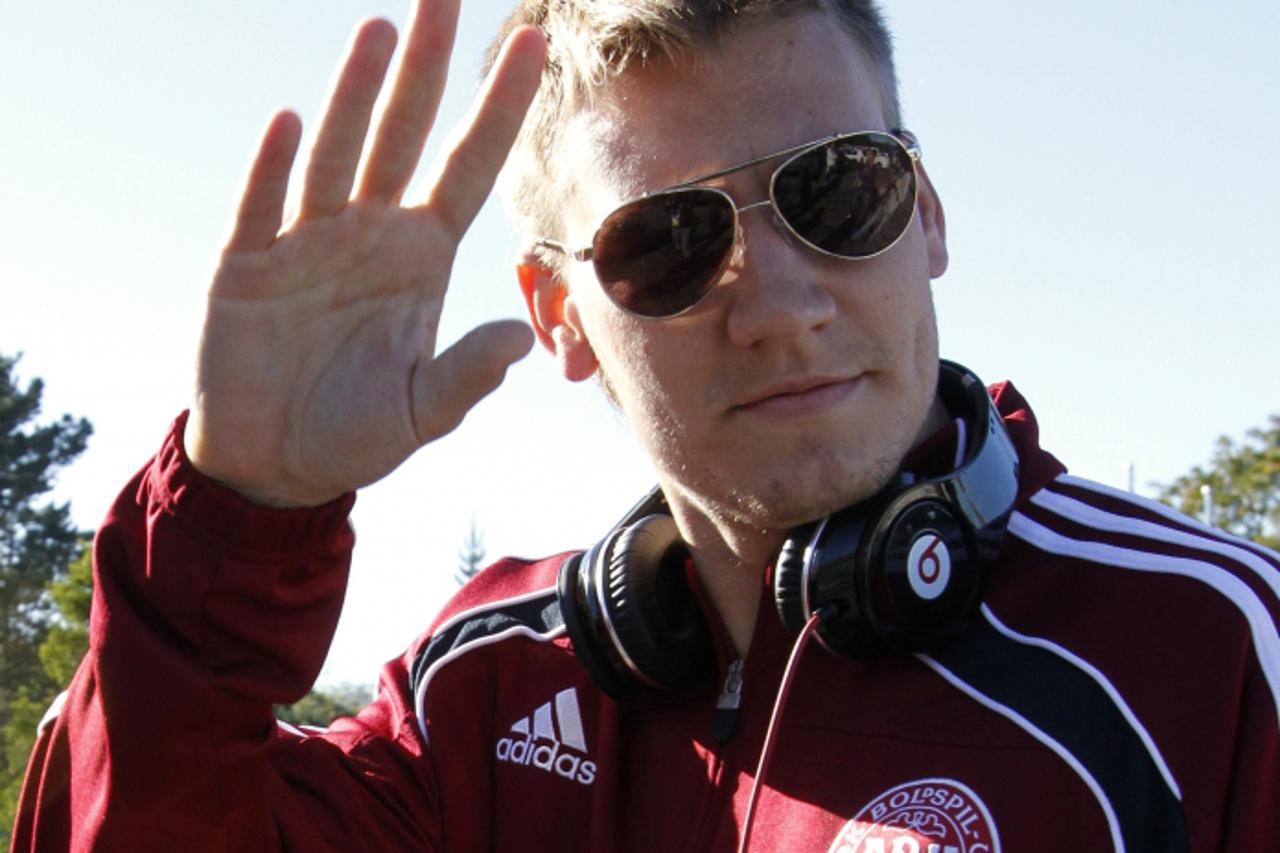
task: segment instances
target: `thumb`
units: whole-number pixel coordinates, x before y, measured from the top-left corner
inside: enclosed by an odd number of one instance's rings
[[[441,437],[456,428],[471,409],[502,382],[509,366],[529,353],[534,343],[533,331],[525,324],[514,319],[483,324],[472,330],[433,359],[420,361],[411,384],[411,403],[414,426],[419,443],[425,444]]]

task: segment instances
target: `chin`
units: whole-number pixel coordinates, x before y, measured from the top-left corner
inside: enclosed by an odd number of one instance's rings
[[[753,487],[737,490],[731,496],[732,507],[741,520],[761,529],[788,529],[819,519],[872,496],[886,484],[897,470],[902,455],[890,452],[883,457],[870,460],[862,459],[855,464],[832,455],[824,460],[815,460],[810,464],[781,471]]]

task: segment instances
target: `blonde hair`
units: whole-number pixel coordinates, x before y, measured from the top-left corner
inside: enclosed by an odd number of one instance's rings
[[[594,92],[629,69],[694,57],[714,46],[722,36],[745,23],[807,11],[825,11],[850,34],[879,73],[885,117],[891,128],[902,125],[891,36],[875,0],[522,0],[514,12],[508,16],[487,54],[486,71],[492,66],[502,42],[516,27],[528,25],[541,29],[548,39],[548,55],[541,85],[505,168],[501,188],[518,228],[526,235],[562,237],[561,206],[556,188],[565,186],[564,164],[555,157],[567,118],[589,105]]]

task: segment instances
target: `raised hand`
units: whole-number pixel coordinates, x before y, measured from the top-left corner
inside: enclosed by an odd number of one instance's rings
[[[419,0],[390,94],[364,164],[359,163],[376,99],[394,51],[396,32],[386,20],[366,21],[357,28],[308,159],[298,212],[282,230],[285,196],[302,129],[297,115],[285,111],[273,117],[260,144],[221,263],[211,284],[198,364],[197,392],[184,440],[188,454],[198,469],[260,502],[283,506],[316,505],[385,476],[422,445],[454,429],[472,406],[501,383],[507,368],[532,348],[532,333],[515,320],[481,325],[442,353],[435,353],[440,314],[458,243],[489,193],[538,85],[545,47],[541,33],[527,29],[513,33],[420,204],[400,203],[441,103],[460,0]]]

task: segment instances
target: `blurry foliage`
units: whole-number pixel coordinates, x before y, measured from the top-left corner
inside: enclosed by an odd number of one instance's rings
[[[87,420],[64,415],[54,422],[39,424],[44,383],[34,378],[23,388],[16,375],[17,357],[0,355],[0,811],[1,851],[8,850],[8,837],[27,760],[39,723],[47,707],[66,684],[84,652],[89,603],[89,561],[84,533],[72,525],[69,505],[46,501],[59,471],[84,452],[93,429]]]
[[[1208,486],[1212,510],[1211,517],[1213,525],[1238,536],[1274,549],[1280,549],[1280,414],[1272,414],[1268,426],[1249,430],[1244,441],[1237,443],[1225,435],[1218,439],[1212,458],[1206,465],[1195,467],[1169,484],[1160,486],[1159,499],[1186,513],[1202,519],[1205,514],[1205,497],[1202,487]]]
[[[296,725],[326,727],[338,716],[352,716],[372,699],[371,688],[367,685],[342,684],[338,686],[320,689],[314,689],[299,701],[290,705],[275,705],[277,719]]]

